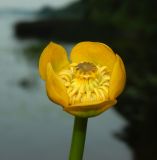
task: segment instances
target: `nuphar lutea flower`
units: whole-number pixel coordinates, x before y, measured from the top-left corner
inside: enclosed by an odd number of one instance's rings
[[[73,115],[83,117],[90,117],[95,116],[103,112],[116,103],[116,98],[122,91],[124,87],[126,78],[125,68],[123,63],[120,57],[112,51],[112,49],[106,45],[102,43],[94,42],[82,42],[77,44],[72,50],[70,56],[70,63],[67,57],[67,53],[63,47],[57,44],[51,42],[44,50],[41,55],[39,63],[39,70],[41,77],[46,83],[46,88],[48,97],[54,102],[62,106],[64,110]]]

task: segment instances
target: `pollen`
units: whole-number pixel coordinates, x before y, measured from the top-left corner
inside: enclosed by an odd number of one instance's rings
[[[67,93],[70,99],[69,104],[70,105],[81,103],[87,103],[103,101],[108,99],[108,92],[110,76],[110,73],[107,67],[108,66],[103,66],[92,64],[94,63],[86,62],[82,62],[78,64],[77,63],[73,63],[66,69],[62,70],[59,74],[59,76],[62,80],[67,90]]]

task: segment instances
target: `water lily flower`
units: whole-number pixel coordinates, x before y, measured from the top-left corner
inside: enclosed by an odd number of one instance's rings
[[[62,106],[65,111],[73,115],[81,117],[90,117],[98,115],[106,110],[112,106],[117,102],[116,98],[118,97],[123,90],[125,85],[126,75],[125,68],[122,60],[119,55],[114,53],[110,47],[102,43],[96,42],[81,42],[76,45],[72,49],[69,62],[66,51],[63,47],[56,43],[50,42],[46,48],[43,51],[40,57],[39,64],[39,72],[42,79],[45,80],[47,94],[50,100]]]

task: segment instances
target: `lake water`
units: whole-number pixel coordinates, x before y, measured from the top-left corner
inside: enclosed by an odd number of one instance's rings
[[[7,13],[0,14],[0,47],[0,160],[64,160],[68,160],[69,149],[70,147],[73,122],[73,117],[70,115],[62,111],[61,107],[58,106],[49,101],[46,95],[43,81],[39,78],[37,65],[38,59],[31,61],[31,58],[27,58],[27,53],[23,54],[25,47],[36,45],[39,41],[31,40],[19,40],[14,37],[14,33],[13,26],[15,22],[21,19],[33,19],[33,16],[27,15],[29,16]],[[114,137],[114,133],[120,132],[127,123],[114,109],[111,109],[95,118],[89,119],[86,144],[84,158],[86,160],[132,160],[132,153],[129,147],[124,143]],[[63,44],[69,51],[73,45],[66,44]]]

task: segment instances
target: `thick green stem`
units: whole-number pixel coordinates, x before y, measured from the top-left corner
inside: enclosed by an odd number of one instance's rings
[[[73,132],[73,135],[72,140],[70,153],[69,158],[69,160],[82,160],[84,148],[85,140],[86,136],[87,122],[88,118],[85,118],[75,117]]]

